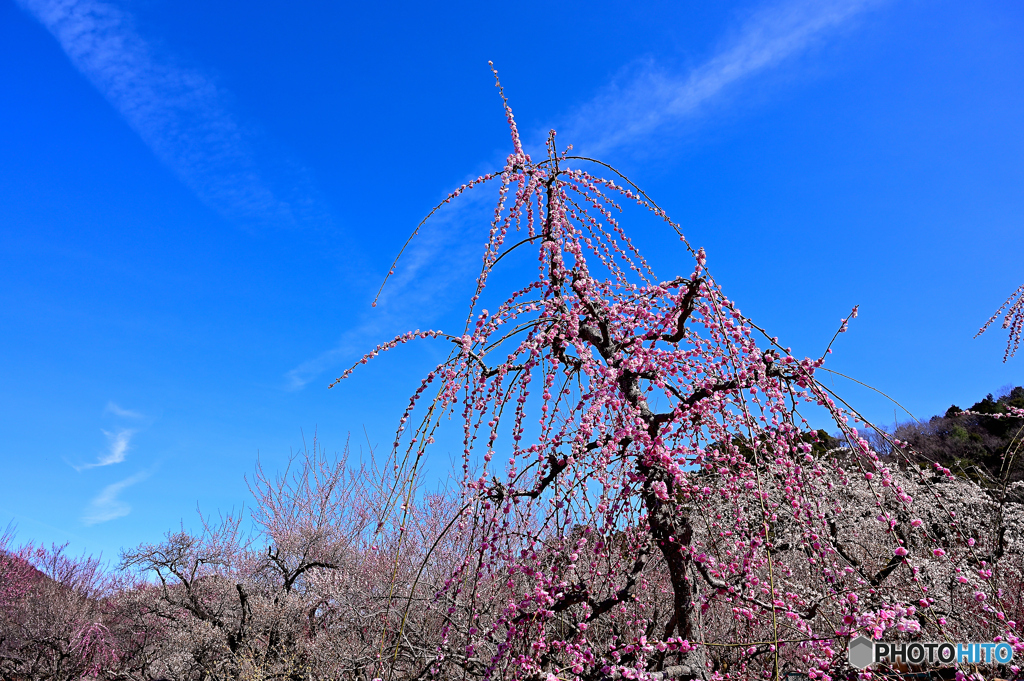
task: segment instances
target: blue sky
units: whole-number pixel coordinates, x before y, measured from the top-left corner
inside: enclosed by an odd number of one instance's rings
[[[500,165],[510,145],[487,60],[494,60],[528,142],[537,147],[551,126],[563,142],[617,165],[669,210],[742,310],[803,355],[818,355],[854,303],[862,313],[835,347],[830,366],[890,394],[920,417],[1024,381],[1024,357],[1001,363],[1005,335],[971,336],[1024,277],[1024,7],[1013,1],[822,0],[817,2],[308,3],[165,0],[0,0],[0,462],[0,522],[15,521],[19,538],[61,542],[114,559],[120,547],[157,539],[166,529],[248,502],[245,480],[259,454],[267,468],[278,468],[316,432],[329,451],[388,442],[404,402],[443,349],[428,343],[403,347],[329,392],[325,386],[366,349],[400,331],[457,324],[485,235],[490,195],[475,195],[447,210],[416,240],[377,309],[368,304],[411,227],[453,186]],[[634,233],[664,279],[689,271],[689,261],[670,235],[648,223]],[[836,388],[875,420],[892,422],[893,404],[839,378]],[[440,476],[449,459],[437,451],[432,471]]]

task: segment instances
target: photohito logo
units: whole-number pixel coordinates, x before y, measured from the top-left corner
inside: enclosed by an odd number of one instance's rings
[[[912,642],[908,643],[875,641],[863,636],[851,640],[848,651],[848,658],[851,665],[859,669],[863,669],[875,663],[884,662],[900,662],[912,664],[950,664],[954,662],[972,664],[1007,664],[1013,660],[1013,647],[1007,642],[958,643],[942,642]]]

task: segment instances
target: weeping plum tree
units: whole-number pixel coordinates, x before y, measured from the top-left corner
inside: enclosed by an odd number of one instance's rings
[[[444,422],[462,424],[461,498],[446,529],[446,578],[424,592],[414,583],[393,585],[389,607],[411,613],[435,610],[444,624],[416,666],[396,666],[407,617],[382,645],[377,675],[383,678],[582,679],[649,678],[778,678],[791,669],[828,679],[850,672],[844,649],[854,635],[984,641],[998,635],[1017,643],[1007,593],[985,569],[997,548],[956,518],[947,469],[906,464],[905,443],[890,440],[883,460],[854,426],[870,425],[817,379],[826,357],[798,359],[739,311],[710,274],[703,249],[694,249],[666,213],[628,179],[603,162],[559,150],[552,130],[544,158],[536,160],[523,149],[511,109],[502,92],[513,147],[503,169],[458,187],[441,205],[480,184],[497,182],[499,197],[463,332],[409,332],[377,347],[360,361],[419,337],[451,342],[451,354],[423,379],[402,416],[395,440],[396,474],[392,507],[400,530],[415,503],[413,480]],[[681,276],[658,278],[619,222],[625,203],[635,203],[676,232],[681,253],[693,259]],[[533,248],[536,273],[490,310],[484,308],[493,271],[512,250]],[[813,404],[830,412],[842,442],[811,428],[799,410]]]

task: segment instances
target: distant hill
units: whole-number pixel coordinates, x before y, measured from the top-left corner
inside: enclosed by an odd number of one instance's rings
[[[911,422],[899,425],[892,434],[897,438],[909,442],[915,451],[913,457],[920,462],[937,462],[949,468],[957,475],[971,479],[985,486],[993,486],[1005,481],[1012,482],[1024,480],[1024,418],[996,418],[990,415],[1007,413],[1009,406],[1024,408],[1024,387],[1018,386],[996,398],[991,393],[965,410],[952,404],[943,416],[932,416],[927,422]]]

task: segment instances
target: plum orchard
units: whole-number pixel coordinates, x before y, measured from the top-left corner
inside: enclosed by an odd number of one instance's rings
[[[955,517],[941,491],[949,470],[899,465],[903,443],[891,443],[891,460],[883,461],[854,426],[862,420],[815,378],[825,359],[797,359],[743,315],[710,275],[704,252],[677,236],[694,263],[683,276],[659,279],[619,223],[620,204],[632,202],[680,230],[645,193],[604,163],[558,151],[552,131],[543,160],[525,153],[506,100],[513,149],[502,170],[459,187],[444,203],[487,181],[501,185],[464,333],[418,332],[404,334],[366,354],[362,362],[414,338],[446,339],[455,345],[450,356],[424,378],[401,419],[395,442],[397,480],[392,505],[400,533],[416,504],[412,481],[441,424],[456,416],[462,431],[461,498],[445,532],[449,556],[458,556],[429,597],[415,584],[394,585],[390,607],[406,613],[385,637],[378,676],[503,679],[728,678],[776,678],[792,669],[825,679],[847,670],[845,648],[852,636],[921,637],[925,640],[1014,638],[1015,623],[1007,621],[1004,592],[993,587],[984,553],[996,550]],[[527,247],[536,251],[537,274],[493,309],[480,309],[493,270],[508,252]],[[430,610],[444,623],[418,669],[395,664],[411,616]],[[832,414],[846,446],[829,448],[798,412],[806,404],[821,405]],[[949,583],[959,575],[973,586],[962,604],[952,599]]]
[[[610,681],[614,679],[779,678],[794,670],[815,678],[851,678],[845,647],[858,634],[891,641],[1008,641],[1024,657],[1017,622],[1024,620],[1024,482],[1009,482],[1021,445],[1022,410],[1008,401],[944,418],[962,430],[963,419],[1009,419],[1004,427],[970,431],[1007,434],[1003,466],[985,465],[1002,479],[963,470],[963,457],[934,461],[867,424],[817,380],[824,359],[797,359],[741,314],[711,277],[703,254],[680,237],[680,254],[693,256],[681,277],[659,280],[618,223],[622,216],[647,212],[677,228],[641,190],[603,164],[557,151],[552,133],[545,158],[535,161],[524,152],[506,103],[514,149],[502,171],[461,187],[448,200],[485,181],[499,185],[499,197],[467,323],[460,334],[410,332],[364,357],[421,336],[452,344],[452,353],[423,380],[408,406],[390,455],[357,470],[312,444],[280,474],[254,471],[250,515],[228,514],[121,553],[121,572],[106,572],[95,558],[68,556],[62,547],[12,546],[10,532],[0,533],[0,678],[69,681],[90,677],[122,681],[294,681],[449,680]],[[461,483],[435,495],[416,492],[417,473],[428,451],[462,437]],[[503,301],[487,287],[496,266],[510,267],[514,248],[517,261],[535,254],[537,270]],[[818,404],[832,414],[842,440],[810,428],[798,410]],[[1004,678],[1021,676],[1013,666],[995,671]],[[1009,320],[1023,308],[1011,298]]]

